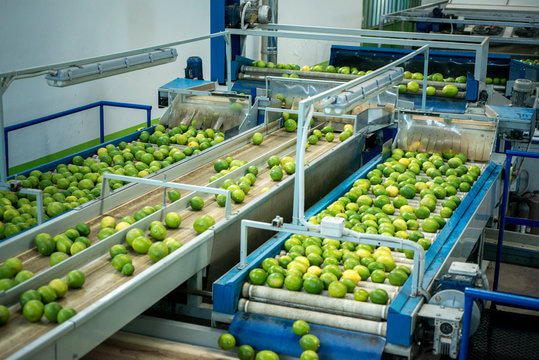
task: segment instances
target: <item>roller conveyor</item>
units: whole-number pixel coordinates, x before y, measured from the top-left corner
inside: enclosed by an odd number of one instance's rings
[[[135,276],[131,278],[122,276],[110,264],[107,245],[104,249],[104,253],[90,262],[76,265],[77,255],[59,265],[64,265],[71,261],[74,268],[80,268],[87,276],[86,284],[82,290],[69,290],[67,297],[59,302],[63,305],[75,308],[80,313],[72,321],[94,312],[99,312],[101,303],[112,294],[128,294],[131,283],[139,283],[139,277],[146,275],[148,267],[154,269],[165,261],[176,264],[181,261],[181,251],[177,251],[154,266],[146,255],[137,255],[130,251],[135,269]],[[273,182],[269,176],[269,170],[265,164],[266,159],[271,155],[294,156],[294,133],[288,133],[283,130],[278,130],[266,135],[264,143],[257,147],[249,144],[229,153],[223,153],[222,157],[229,156],[258,165],[260,171],[256,182],[243,203],[234,205],[232,210],[237,211],[264,196],[259,194],[264,187],[274,187],[268,193],[278,191],[277,183]],[[30,324],[20,315],[17,304],[11,310],[12,318],[7,326],[0,328],[1,343],[12,345],[0,347],[5,350],[0,354],[3,358],[25,347],[19,355],[24,356],[25,351],[31,351],[34,345],[50,338],[51,345],[55,339],[61,338],[62,329],[68,330],[73,324],[68,322],[57,326],[46,324]],[[192,228],[192,222],[201,214],[185,208],[190,194],[183,192],[182,200],[168,206],[165,211],[157,212],[133,225],[145,229],[152,219],[158,219],[168,211],[180,211],[182,218],[182,226],[177,230],[169,230],[168,236],[175,237],[185,244],[180,250],[189,248],[188,244],[196,238],[196,244],[209,238],[210,231],[198,236]],[[112,215],[117,219],[132,214],[143,206],[160,204],[163,194],[162,189],[154,189],[144,194],[87,221],[91,227],[93,235],[98,231],[101,216]],[[48,269],[48,258],[40,255],[32,248],[20,255],[24,263],[24,268],[35,272],[36,276],[32,279],[34,283],[47,282],[47,273],[56,268]],[[207,183],[209,177],[215,173],[211,162],[174,180],[183,183]],[[315,146],[311,146],[307,152],[309,161],[313,162],[339,144],[321,141]],[[222,208],[218,207],[213,197],[207,198],[203,212],[212,215],[219,225],[224,217]],[[192,273],[174,279],[168,288],[172,289],[192,275]],[[132,308],[135,316],[156,301],[144,301],[145,305]],[[208,259],[192,268],[200,269],[208,264]],[[123,241],[124,231],[118,233],[116,243]],[[118,323],[111,327],[119,329],[124,323]],[[71,223],[63,222],[63,229],[69,227]],[[283,184],[292,176],[284,176]],[[82,219],[78,218],[71,220],[76,223]],[[7,257],[19,254],[3,254]],[[100,242],[109,241],[113,236]],[[91,240],[95,244],[96,240],[92,236]],[[236,178],[244,175],[237,173]]]
[[[219,314],[237,310],[239,315],[244,312],[293,320],[301,319],[320,325],[380,335],[387,341],[385,351],[393,353],[409,353],[405,347],[409,346],[415,320],[414,308],[422,304],[421,298],[410,297],[410,280],[400,288],[386,283],[378,284],[367,281],[360,281],[357,285],[368,289],[385,288],[390,296],[387,317],[374,320],[368,315],[370,303],[363,303],[366,307],[359,311],[350,309],[343,311],[334,303],[343,300],[342,306],[346,306],[347,300],[354,301],[349,294],[343,299],[330,298],[324,291],[321,295],[312,295],[301,292],[297,294],[287,290],[281,290],[277,293],[269,295],[274,289],[264,286],[260,289],[242,281],[251,269],[260,266],[261,261],[268,257],[284,255],[280,249],[290,234],[279,234],[270,240],[271,243],[251,255],[248,260],[249,266],[244,270],[233,269],[214,285],[214,296],[235,294],[239,299],[237,307],[232,303],[214,305],[214,311]],[[480,166],[482,174],[468,193],[457,192],[457,196],[463,200],[445,227],[434,234],[425,234],[432,244],[427,253],[427,268],[424,284],[425,289],[430,289],[434,280],[444,266],[451,260],[466,258],[473,245],[467,241],[463,241],[479,231],[476,227],[489,218],[480,214],[488,213],[493,205],[492,198],[487,195],[492,192],[492,187],[499,175],[500,167],[491,163],[479,162],[468,162],[467,166],[474,164]],[[361,178],[384,160],[381,156],[361,169],[306,213],[307,218],[314,215],[345,193],[356,179]],[[360,318],[369,321],[374,321],[377,325],[359,327],[353,321]],[[303,296],[312,296],[317,299],[302,300]],[[411,199],[408,204],[416,205],[416,199]],[[440,208],[441,201],[437,200],[436,209]],[[244,324],[237,324],[232,326],[241,328]],[[395,259],[398,264],[401,259],[396,255]],[[402,322],[405,318],[410,318],[410,322]],[[405,331],[406,326],[410,326],[410,332]],[[355,319],[348,322],[341,318]],[[285,296],[281,292],[293,293]]]

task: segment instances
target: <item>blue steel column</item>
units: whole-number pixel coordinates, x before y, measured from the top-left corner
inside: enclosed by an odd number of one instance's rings
[[[471,321],[472,309],[474,299],[465,292],[465,301],[463,318],[462,333],[460,348],[459,356],[459,360],[465,360],[467,357],[468,347],[470,332],[470,325]]]
[[[100,106],[99,112],[100,110],[100,143],[104,143],[104,107],[102,103]]]
[[[210,57],[211,79],[213,81],[218,81],[219,83],[223,83],[225,79],[225,41],[223,37],[215,37],[210,40]],[[210,33],[220,32],[225,30],[225,0],[210,0]]]
[[[502,247],[504,234],[504,230],[506,221],[506,212],[508,192],[510,177],[510,173],[512,158],[512,154],[507,154],[506,161],[506,165],[504,179],[504,185],[502,197],[502,202],[500,210],[500,217],[499,234],[497,248],[496,262],[494,280],[493,287],[493,291],[497,291],[498,287],[499,274],[501,258]]]

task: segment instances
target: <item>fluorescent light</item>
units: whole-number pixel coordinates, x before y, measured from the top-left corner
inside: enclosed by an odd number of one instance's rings
[[[106,77],[163,64],[175,61],[177,57],[177,51],[173,48],[166,48],[142,54],[130,56],[82,66],[75,66],[57,71],[54,75],[46,75],[47,82],[50,86],[61,87],[73,85]]]

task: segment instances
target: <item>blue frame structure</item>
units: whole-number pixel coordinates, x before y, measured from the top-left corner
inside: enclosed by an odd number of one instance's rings
[[[474,299],[488,300],[493,302],[511,306],[539,310],[539,298],[535,298],[527,296],[498,292],[466,287],[464,292],[465,296],[465,303],[463,319],[462,335],[460,347],[459,358],[461,360],[467,359],[468,346],[469,342],[471,317]]]
[[[11,126],[5,127],[4,138],[4,147],[6,162],[6,174],[9,174],[9,155],[8,136],[9,132],[15,131],[24,128],[76,113],[79,112],[97,107],[99,107],[100,113],[99,123],[100,129],[100,144],[105,143],[104,124],[104,107],[106,106],[126,108],[146,110],[146,127],[151,127],[151,112],[152,106],[146,105],[128,103],[104,101],[100,101],[89,104],[39,118]]]
[[[497,291],[499,282],[499,274],[501,262],[501,257],[504,235],[505,224],[523,225],[533,227],[539,227],[539,221],[512,217],[506,217],[506,213],[510,180],[512,158],[514,157],[539,158],[539,153],[510,150],[506,150],[506,156],[504,182],[502,198],[502,203],[500,209],[500,222],[497,249],[495,273],[494,276],[493,291]]]

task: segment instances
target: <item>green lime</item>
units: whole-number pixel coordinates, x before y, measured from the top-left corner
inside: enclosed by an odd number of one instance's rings
[[[266,277],[266,282],[270,287],[275,288],[282,288],[282,287],[284,283],[284,275],[280,273],[276,272],[268,275],[267,279]]]
[[[284,281],[284,284],[287,289],[291,291],[299,291],[302,289],[303,281],[301,277],[296,275],[287,275]]]
[[[274,155],[269,158],[267,162],[270,169],[274,167],[274,166],[278,166],[280,164],[280,160],[279,157]]]
[[[283,172],[280,166],[273,166],[270,171],[270,176],[273,181],[280,181],[283,177]]]
[[[303,287],[306,292],[312,294],[320,294],[324,288],[324,283],[319,277],[315,276],[312,276],[305,279],[304,279],[303,283]]]
[[[66,280],[68,287],[73,289],[77,289],[82,287],[85,281],[85,276],[83,272],[79,270],[74,270],[70,272],[69,272],[67,276],[66,275]]]
[[[77,312],[72,308],[64,308],[60,310],[57,315],[57,322],[60,324],[66,321],[77,314]]]
[[[41,297],[42,303],[47,304],[57,299],[57,295],[54,289],[47,285],[41,287],[37,290]]]
[[[58,298],[64,297],[68,290],[68,286],[66,282],[62,279],[54,279],[49,282],[49,287],[51,287],[55,292]]]
[[[303,320],[298,320],[293,323],[292,328],[294,333],[299,336],[303,336],[309,333],[310,329],[309,324]]]
[[[7,324],[8,320],[9,322],[10,314],[9,309],[5,306],[4,305],[0,305],[0,326],[3,325]]]
[[[135,269],[132,263],[125,263],[121,269],[121,273],[126,276],[129,276],[133,274]]]
[[[109,253],[112,260],[116,255],[123,254],[127,254],[127,250],[125,246],[121,244],[115,244],[117,245],[113,245],[109,250]]]
[[[116,270],[121,271],[124,265],[128,263],[132,263],[132,260],[130,256],[126,254],[122,253],[117,253],[119,254],[115,255],[111,262],[111,264]]]
[[[253,134],[252,141],[254,145],[258,145],[262,144],[264,137],[262,136],[264,135],[259,132]]]
[[[405,283],[408,278],[408,274],[406,273],[402,270],[398,269],[395,269],[389,273],[388,279],[390,284],[396,286],[401,286]]]
[[[70,256],[63,252],[55,252],[50,255],[49,262],[51,267],[55,265],[68,258]]]
[[[267,273],[262,269],[258,268],[251,270],[249,274],[249,279],[252,284],[257,285],[263,285],[265,282],[267,277]]]
[[[411,93],[416,93],[419,89],[419,84],[415,81],[410,81],[409,83],[408,81],[407,87],[408,91],[413,92]]]
[[[343,298],[346,294],[348,290],[347,286],[343,283],[339,281],[334,281],[329,284],[328,289],[330,296],[339,298]]]
[[[168,250],[168,246],[163,242],[159,241],[154,243],[150,246],[148,250],[148,254],[150,258],[153,262],[157,262],[165,257],[169,254]]]
[[[168,191],[168,197],[171,202],[174,202],[180,199],[181,198],[181,194],[180,191],[176,190],[172,190]]]
[[[389,297],[387,293],[384,289],[375,289],[369,293],[369,297],[372,302],[376,304],[380,304],[384,305],[387,304]]]
[[[56,323],[57,321],[57,317],[58,313],[62,308],[62,306],[56,302],[50,302],[44,306],[44,314],[47,319],[52,323]]]
[[[255,350],[249,345],[243,345],[239,347],[238,348],[237,353],[238,359],[243,360],[253,360],[255,356]]]
[[[218,339],[218,346],[222,349],[226,351],[228,351],[234,348],[236,344],[236,341],[233,335],[227,333],[223,333]]]
[[[51,236],[49,234],[45,233],[41,233],[35,236],[34,243],[39,253],[43,255],[47,256],[53,253],[55,249],[55,243]]]
[[[263,351],[259,351],[256,355],[255,360],[279,360],[279,356],[274,352],[269,350],[261,350]]]
[[[33,277],[34,275],[31,271],[27,270],[23,270],[16,274],[14,281],[17,285]]]
[[[319,359],[318,355],[315,351],[311,350],[307,350],[303,352],[300,357],[300,360],[317,360]]]
[[[371,274],[371,278],[372,282],[377,283],[382,283],[385,281],[386,277],[386,275],[384,271],[380,269],[375,269]]]
[[[80,236],[87,236],[89,235],[91,231],[89,225],[88,225],[84,223],[80,223],[75,226],[75,229],[79,232]]]
[[[43,314],[44,308],[44,306],[42,302],[38,300],[30,300],[24,304],[23,309],[23,315],[27,321],[32,322],[36,322],[40,320]]]
[[[197,211],[201,210],[204,206],[204,202],[202,198],[197,196],[196,196],[190,199],[190,205],[192,209]]]
[[[362,288],[358,288],[354,293],[354,299],[357,301],[366,302],[368,298],[369,294],[368,291]]]
[[[305,334],[307,335],[303,335],[299,341],[301,347],[304,351],[309,350],[315,351],[316,352],[320,346],[320,342],[318,338],[314,335],[310,334]]]
[[[215,220],[209,215],[202,215],[201,217],[197,218],[193,224],[193,227],[196,232],[200,234],[202,233],[215,224]]]

